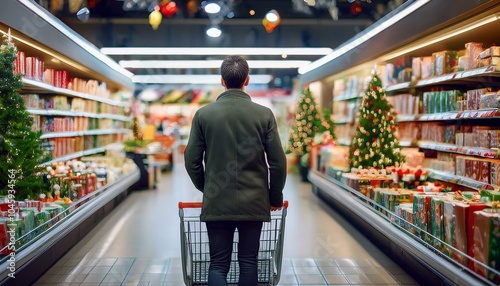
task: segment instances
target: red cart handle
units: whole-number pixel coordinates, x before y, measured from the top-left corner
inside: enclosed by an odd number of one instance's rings
[[[190,208],[201,208],[202,206],[202,202],[179,202],[178,205],[179,209]],[[288,202],[286,199],[283,203],[283,207],[286,208],[288,208]]]

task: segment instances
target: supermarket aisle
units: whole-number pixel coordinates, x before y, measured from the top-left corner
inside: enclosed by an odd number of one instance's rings
[[[138,191],[133,193],[98,225],[78,244],[37,281],[35,285],[141,285],[149,286],[160,285],[179,286],[183,285],[180,251],[178,201],[196,201],[201,199],[201,194],[195,190],[185,172],[182,164],[177,163],[172,172],[164,174],[160,179],[159,186],[156,190]],[[280,285],[418,285],[415,281],[374,246],[353,227],[327,205],[312,194],[310,184],[301,182],[298,176],[289,174],[285,191],[285,197],[290,204],[287,220],[283,270]]]

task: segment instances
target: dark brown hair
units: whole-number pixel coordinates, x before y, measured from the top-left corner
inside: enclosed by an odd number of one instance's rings
[[[221,75],[225,83],[227,89],[238,89],[242,88],[245,81],[249,73],[249,68],[248,64],[246,60],[240,56],[233,55],[226,58],[221,65]]]

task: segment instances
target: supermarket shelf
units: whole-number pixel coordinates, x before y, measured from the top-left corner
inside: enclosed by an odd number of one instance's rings
[[[421,114],[417,114],[401,115],[400,116],[398,113],[397,118],[398,123],[403,122],[409,122],[418,121]]]
[[[30,285],[54,263],[85,236],[85,235],[117,205],[127,196],[128,190],[133,184],[139,180],[140,174],[137,168],[129,174],[123,176],[114,182],[96,190],[93,194],[98,195],[93,199],[76,209],[68,216],[62,219],[40,238],[35,240],[30,244],[16,250],[15,257],[15,278],[13,279],[8,277],[9,272],[9,257],[5,257],[1,260],[0,285]]]
[[[485,285],[486,281],[469,273],[467,269],[463,268],[448,260],[443,256],[419,242],[398,228],[386,217],[382,216],[372,209],[364,202],[355,196],[357,191],[336,180],[318,172],[312,170],[309,174],[309,179],[313,186],[313,192],[316,192],[318,196],[326,198],[325,200],[352,220],[353,224],[370,234],[370,239],[379,245],[403,266],[418,275],[420,279],[425,280],[426,284],[433,285]]]
[[[100,135],[117,134],[121,134],[121,133],[125,134],[130,132],[130,129],[105,129],[103,130],[88,130],[84,131],[64,132],[54,132],[42,134],[39,139],[59,138],[60,137],[72,137],[90,135]]]
[[[402,147],[417,147],[417,144],[416,146],[415,141],[410,139],[411,140],[401,140],[399,141],[399,145]]]
[[[449,174],[430,169],[428,169],[429,174],[429,178],[450,183],[455,184],[475,190],[479,191],[484,189],[489,190],[496,190],[499,188],[493,185],[478,181],[463,177],[452,174]]]
[[[42,82],[25,78],[23,78],[22,81],[24,85],[23,90],[24,91],[40,93],[46,93],[57,94],[75,97],[92,100],[116,106],[128,107],[130,104],[125,102],[121,102],[88,94],[83,93],[61,88],[55,87],[49,84]]]
[[[340,101],[345,101],[353,99],[362,98],[363,96],[363,92],[362,92],[358,94],[353,93],[345,94],[343,94],[338,96],[334,96],[333,101],[337,102]]]
[[[69,110],[42,109],[26,109],[31,114],[37,115],[54,116],[63,116],[82,117],[86,117],[104,119],[110,119],[122,121],[131,121],[131,117],[119,115],[109,114],[100,114],[85,112],[77,112]]]
[[[468,80],[472,80],[483,77],[500,77],[500,67],[492,66],[483,67],[475,69],[446,74],[441,76],[437,76],[425,79],[422,79],[414,83],[409,82],[405,82],[389,86],[390,87],[385,88],[385,92],[407,91],[415,87],[422,87],[434,85],[439,84],[443,84],[452,83],[458,81]]]
[[[420,121],[441,121],[448,120],[471,119],[500,119],[500,113],[498,109],[492,108],[493,109],[473,110],[469,110],[457,112],[449,112],[429,114],[421,114],[418,119]]]
[[[433,141],[420,141],[417,146],[424,149],[429,149],[443,152],[447,152],[460,154],[465,155],[476,156],[484,158],[499,158],[500,154],[498,150],[492,149],[475,147],[459,146],[452,144],[432,142]]]
[[[97,154],[102,153],[106,151],[106,147],[100,147],[98,148],[89,149],[87,150],[78,152],[67,155],[42,163],[41,165],[50,165],[57,162],[66,161],[85,156]]]
[[[402,82],[404,83],[400,83],[389,86],[385,88],[385,91],[388,92],[400,92],[409,91],[409,90],[411,87],[411,83],[409,82]]]
[[[490,77],[500,77],[500,73],[495,65],[490,65],[492,66],[483,67],[475,69],[447,74],[417,81],[414,86],[417,87],[421,87],[433,85],[440,84],[450,83],[462,80],[468,80],[475,79],[487,76]]]

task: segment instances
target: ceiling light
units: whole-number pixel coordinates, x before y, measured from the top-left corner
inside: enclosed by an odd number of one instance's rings
[[[279,26],[281,21],[279,13],[275,10],[273,9],[268,12],[265,17],[262,21],[262,23],[268,33],[269,33],[273,32],[275,28]]]
[[[452,30],[448,32],[440,32],[438,36],[430,37],[424,39],[411,45],[407,48],[401,49],[385,55],[381,58],[385,60],[391,59],[396,57],[419,49],[428,46],[445,40],[456,36],[496,21],[500,19],[500,13],[498,13],[485,18],[479,20],[469,24],[465,24],[461,23],[460,28]]]
[[[167,74],[165,75],[137,75],[133,76],[132,81],[139,84],[207,84],[220,85],[220,81],[221,79],[220,75],[187,75],[179,74],[173,75]],[[264,75],[250,75],[250,84],[268,84],[272,79],[272,75]]]
[[[282,54],[293,55],[299,55],[303,56],[308,55],[317,55],[321,56],[330,54],[333,50],[330,48],[247,48],[243,47],[227,48],[191,47],[161,48],[131,47],[118,47],[116,48],[102,48],[101,52],[108,55],[186,55],[194,55],[198,56],[209,55],[229,55],[233,54],[244,55],[274,55],[281,56]]]
[[[193,69],[204,68],[220,68],[223,60],[162,60],[123,60],[118,62],[122,67],[127,68],[139,69],[142,68],[163,68],[167,69],[182,68],[189,68]],[[299,68],[307,65],[311,63],[310,61],[300,60],[271,60],[267,61],[263,60],[248,60],[248,64],[250,68]]]
[[[208,3],[204,8],[205,12],[211,14],[215,14],[219,12],[220,12],[221,8],[218,4],[214,3]]]
[[[327,63],[332,61],[350,51],[354,50],[362,44],[369,40],[375,36],[380,33],[415,11],[429,2],[431,0],[417,0],[409,6],[398,13],[382,22],[372,25],[373,29],[368,28],[366,32],[358,34],[358,36],[351,41],[341,46],[328,55],[321,58],[313,62],[308,66],[299,69],[299,74],[304,74],[320,67]]]
[[[266,18],[268,21],[273,23],[278,21],[279,18],[278,15],[277,15],[275,10],[273,10],[269,11],[266,15]]]
[[[216,38],[221,36],[222,32],[218,27],[210,27],[206,32],[206,33],[209,37]]]

